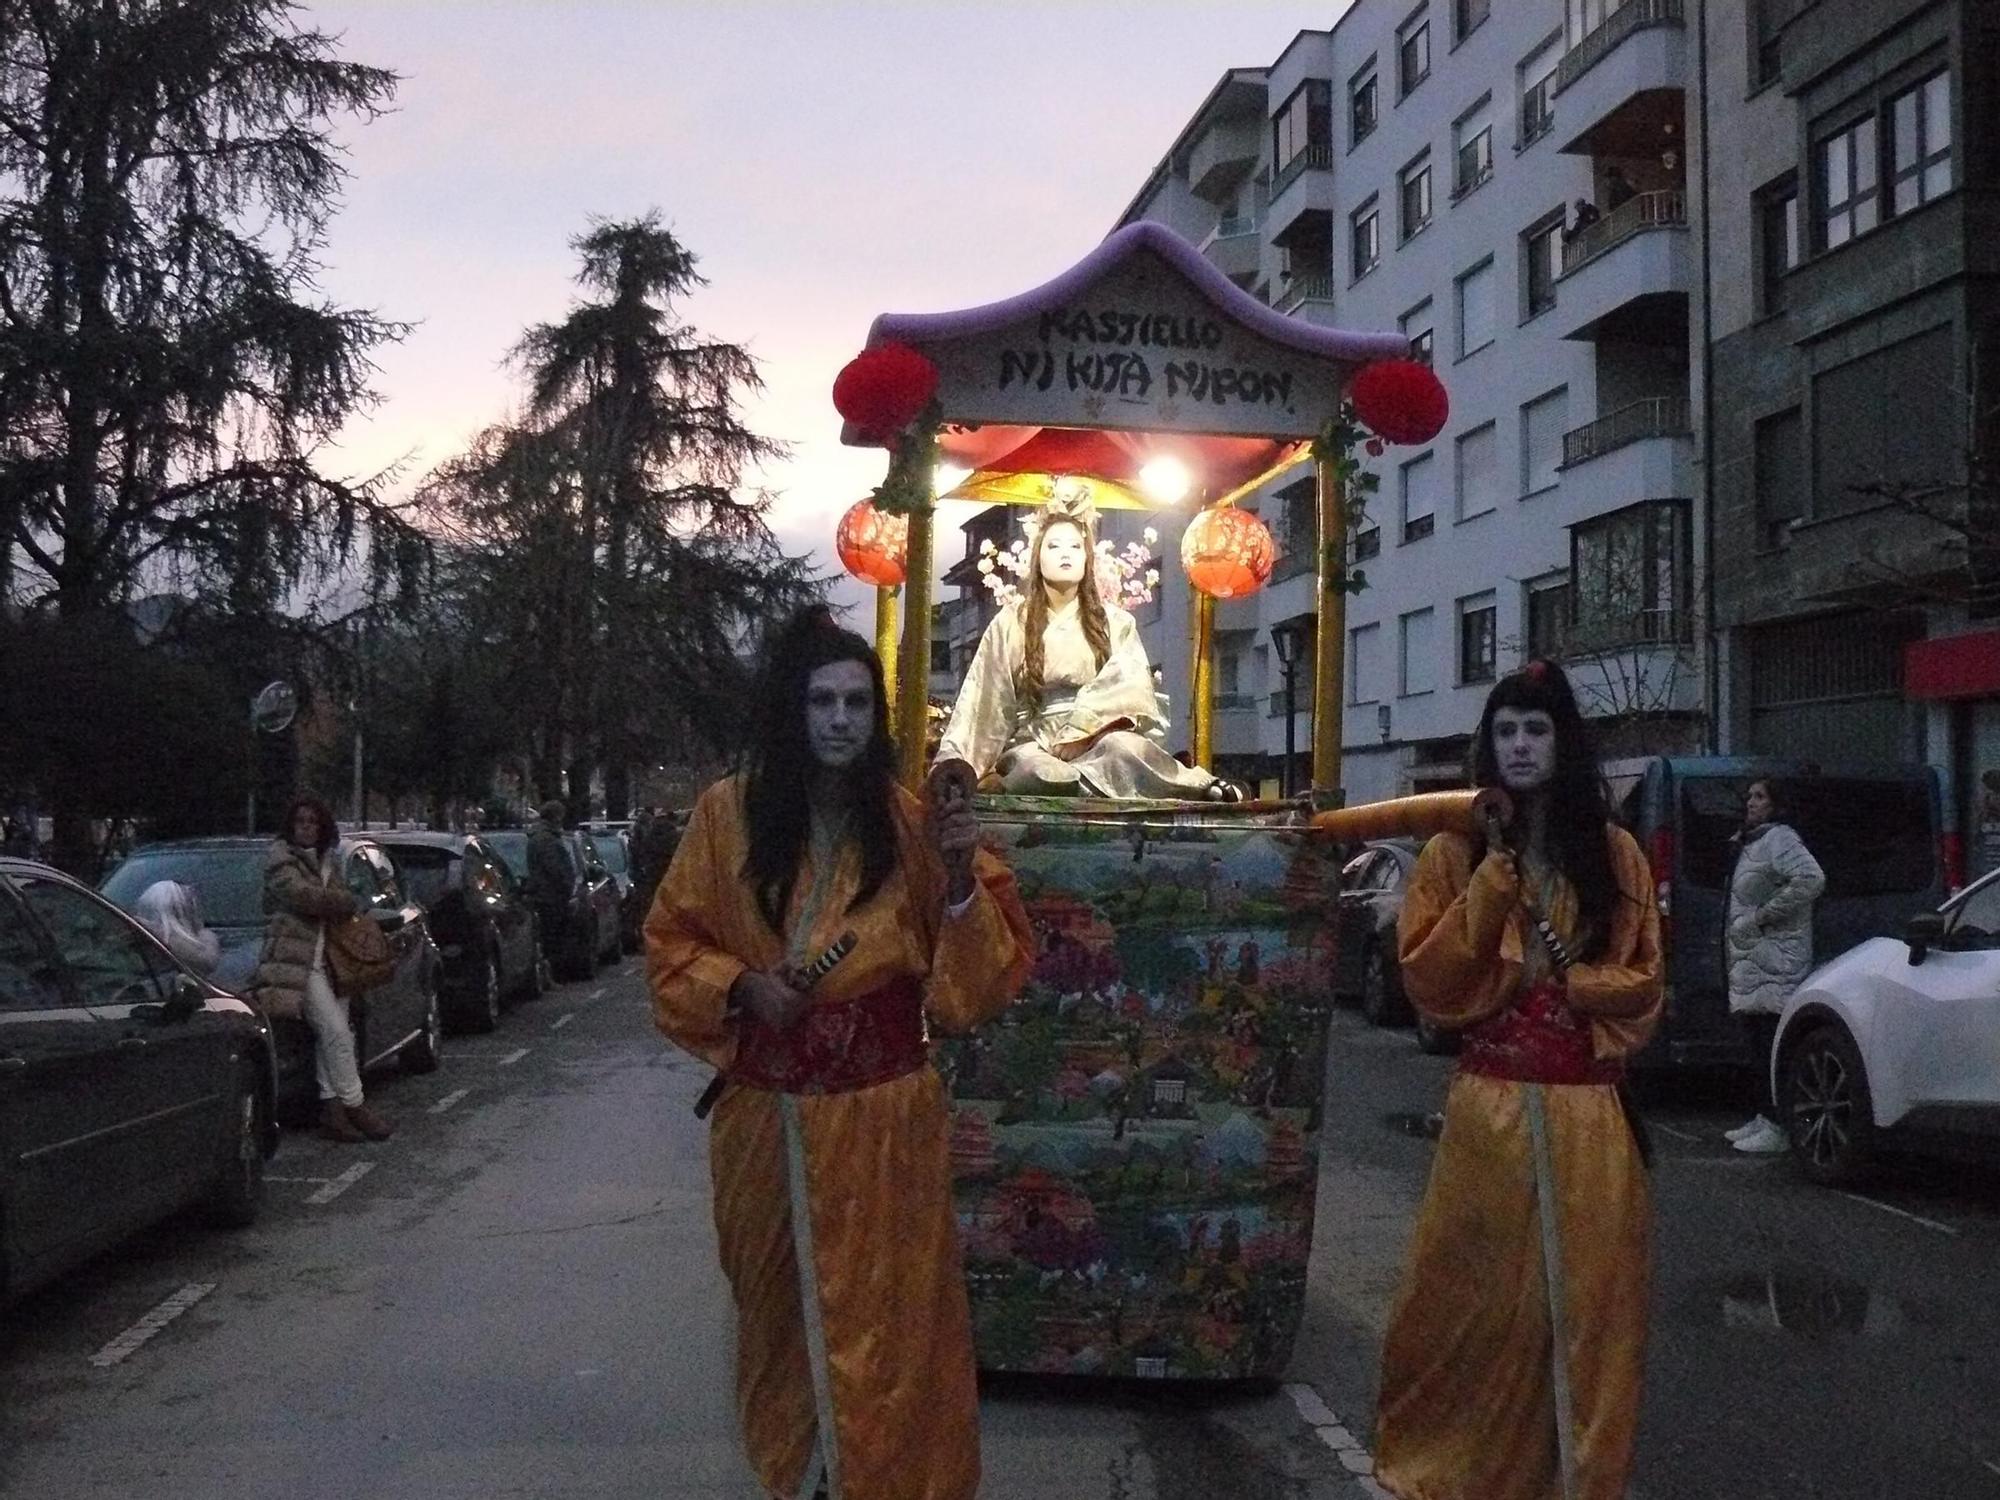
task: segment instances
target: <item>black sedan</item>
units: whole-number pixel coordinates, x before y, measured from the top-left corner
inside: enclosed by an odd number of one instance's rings
[[[591,978],[601,963],[617,957],[619,940],[618,894],[615,882],[586,835],[572,831],[561,835],[570,858],[573,882],[564,914],[562,937],[548,956],[558,976],[572,980]],[[497,830],[481,835],[485,842],[500,855],[517,881],[525,885],[528,878],[528,833],[520,830]]]
[[[531,998],[546,988],[538,925],[519,883],[500,855],[475,835],[401,831],[380,833],[375,839],[390,857],[410,895],[424,907],[431,934],[442,955],[449,1021],[468,1030],[487,1034],[495,1029],[505,1000]]]
[[[388,938],[397,963],[391,980],[357,998],[351,1009],[358,1056],[364,1070],[395,1059],[411,1072],[429,1072],[440,1064],[442,1040],[442,958],[429,932],[422,907],[409,898],[389,857],[370,839],[343,839],[336,852],[344,881]],[[105,880],[102,894],[128,911],[151,884],[166,879],[190,886],[199,894],[204,921],[223,943],[223,958],[212,980],[231,993],[246,994],[261,953],[268,923],[262,908],[262,884],[268,841],[245,836],[172,841],[140,847]],[[273,1027],[279,1062],[279,1104],[288,1115],[308,1114],[316,1099],[311,1032],[304,1022],[286,1019]]]
[[[239,1227],[253,1222],[262,1202],[265,1161],[275,1149],[276,1063],[270,1029],[251,1009],[184,969],[142,926],[88,889],[44,865],[0,858],[0,1301],[10,1301],[145,1226],[190,1204],[205,1203],[218,1222]]]
[[[1406,1025],[1412,1013],[1401,990],[1396,931],[1409,878],[1420,847],[1412,840],[1396,839],[1368,843],[1343,867],[1339,900],[1339,946],[1335,988],[1341,994],[1358,998],[1364,1016],[1376,1026]]]

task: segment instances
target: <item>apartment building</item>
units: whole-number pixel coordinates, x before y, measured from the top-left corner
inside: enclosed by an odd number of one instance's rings
[[[1303,31],[1270,66],[1224,74],[1119,221],[1152,218],[1174,226],[1235,280],[1292,316],[1358,329],[1400,329],[1439,371],[1453,399],[1450,424],[1427,449],[1391,449],[1378,464],[1383,487],[1349,542],[1369,585],[1350,602],[1343,735],[1349,800],[1366,800],[1458,781],[1481,701],[1493,679],[1531,653],[1565,656],[1614,752],[1698,747],[1705,738],[1697,581],[1703,565],[1694,505],[1700,482],[1690,398],[1690,297],[1700,274],[1687,213],[1687,101],[1694,55],[1684,0],[1359,0],[1330,31]],[[1273,786],[1285,777],[1288,721],[1297,787],[1311,739],[1311,670],[1294,676],[1288,713],[1284,663],[1313,657],[1315,519],[1308,473],[1250,500],[1280,540],[1279,569],[1261,594],[1217,609],[1217,768]],[[1145,635],[1166,682],[1182,694],[1190,677],[1187,584],[1173,568]]]
[[[1743,751],[1787,751],[1806,744],[1849,756],[1925,759],[1949,768],[1976,867],[2000,863],[2000,803],[1983,830],[1984,773],[2000,770],[2000,523],[1995,514],[2000,448],[2000,7],[1974,0],[1763,0],[1750,6],[1711,7],[1698,63],[1707,137],[1697,136],[1708,275],[1696,308],[1710,344],[1701,401],[1712,414],[1713,599],[1720,665],[1715,688],[1722,743]]]

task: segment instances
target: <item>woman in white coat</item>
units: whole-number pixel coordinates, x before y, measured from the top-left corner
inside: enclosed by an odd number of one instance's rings
[[[1725,947],[1731,1012],[1744,1028],[1759,1079],[1756,1097],[1770,1108],[1727,1135],[1737,1150],[1754,1154],[1773,1154],[1787,1150],[1787,1136],[1775,1119],[1779,1111],[1769,1092],[1769,1062],[1778,1020],[1787,1001],[1812,967],[1812,911],[1826,884],[1823,870],[1790,824],[1782,787],[1768,778],[1752,782],[1745,796],[1744,828],[1734,837],[1739,847],[1731,882]]]

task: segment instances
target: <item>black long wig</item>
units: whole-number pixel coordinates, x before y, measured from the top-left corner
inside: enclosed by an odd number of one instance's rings
[[[1597,759],[1594,738],[1580,711],[1566,675],[1553,663],[1537,659],[1500,680],[1488,695],[1472,750],[1472,781],[1479,787],[1504,787],[1492,741],[1492,722],[1498,709],[1547,712],[1553,722],[1556,754],[1554,772],[1546,791],[1548,856],[1577,893],[1581,923],[1577,955],[1583,961],[1601,956],[1609,940],[1614,904],[1620,897],[1609,849],[1610,799]],[[1485,854],[1484,836],[1475,838],[1474,863]]]
[[[853,815],[852,834],[861,848],[863,877],[849,909],[865,904],[877,894],[897,863],[897,837],[893,816],[894,752],[889,733],[885,681],[882,664],[867,640],[837,625],[824,605],[800,611],[769,637],[753,710],[752,733],[743,757],[748,848],[743,875],[750,882],[760,911],[774,932],[782,934],[799,867],[810,837],[810,782],[817,768],[805,725],[809,678],[820,668],[847,660],[866,667],[874,689],[873,727],[868,745],[847,771]]]

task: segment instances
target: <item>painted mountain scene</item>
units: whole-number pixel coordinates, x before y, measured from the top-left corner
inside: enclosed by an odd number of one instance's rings
[[[1335,922],[1331,918],[1337,870],[1286,812],[997,797],[981,800],[982,828],[1015,870],[1035,929],[1039,959],[1022,995],[1003,1017],[971,1037],[947,1041],[938,1058],[954,1098],[953,1164],[981,1366],[998,1370],[1188,1379],[1274,1377],[1285,1367],[1301,1314],[1312,1225]]]

